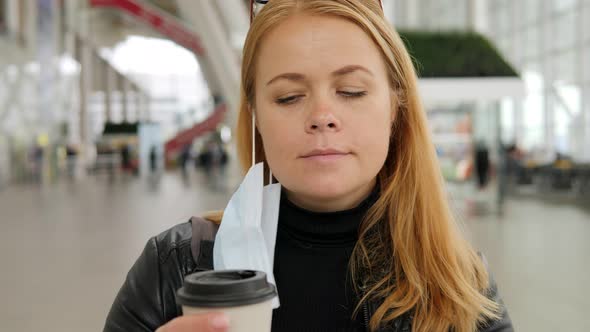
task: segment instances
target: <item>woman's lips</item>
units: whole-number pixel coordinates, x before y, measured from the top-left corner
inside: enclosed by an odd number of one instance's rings
[[[349,155],[350,153],[337,150],[333,149],[326,149],[322,150],[314,150],[304,155],[302,159],[309,161],[326,162],[330,162],[339,160]]]
[[[303,158],[306,160],[313,161],[326,162],[335,161],[343,158],[347,156],[349,154],[326,154],[324,155],[316,155],[305,157]]]

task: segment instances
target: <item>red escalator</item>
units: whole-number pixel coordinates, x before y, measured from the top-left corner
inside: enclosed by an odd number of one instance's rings
[[[91,7],[108,7],[118,9],[134,17],[139,21],[143,22],[171,40],[184,47],[192,51],[197,56],[203,56],[205,52],[197,35],[183,24],[179,19],[168,13],[150,4],[143,1],[133,0],[90,0]],[[208,118],[190,128],[180,132],[174,137],[165,143],[165,150],[166,160],[170,160],[183,147],[191,142],[196,138],[208,132],[215,130],[222,121],[227,108],[225,104],[219,104]]]
[[[218,124],[222,122],[224,116],[227,109],[226,104],[219,104],[208,118],[192,127],[180,132],[173,138],[166,142],[165,147],[165,153],[167,161],[173,160],[177,152],[178,152],[185,146],[190,143],[196,138],[217,128]]]

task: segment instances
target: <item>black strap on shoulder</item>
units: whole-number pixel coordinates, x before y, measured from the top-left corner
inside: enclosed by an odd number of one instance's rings
[[[219,225],[200,217],[192,217],[190,221],[192,225],[191,252],[197,268],[201,270],[209,270],[213,269],[213,246],[215,238]]]

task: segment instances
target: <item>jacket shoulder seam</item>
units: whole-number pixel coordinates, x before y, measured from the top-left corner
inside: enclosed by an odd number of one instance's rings
[[[189,239],[185,239],[178,242],[172,242],[168,244],[169,248],[160,257],[160,263],[163,264],[167,261],[174,251],[176,251],[180,250],[184,248],[188,245],[190,246],[191,241],[190,237]]]
[[[163,308],[164,308],[162,300],[163,299],[162,288],[161,268],[160,264],[158,264],[157,269],[157,278],[159,286],[158,289],[158,298],[160,302],[159,306],[161,309],[160,313],[161,317],[165,317],[165,313]],[[156,253],[156,257],[160,257],[160,250],[157,239],[156,237],[153,237],[154,246]]]

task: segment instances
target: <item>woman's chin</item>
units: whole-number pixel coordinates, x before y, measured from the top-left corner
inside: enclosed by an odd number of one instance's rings
[[[299,190],[307,196],[311,196],[315,197],[319,199],[325,199],[336,198],[340,197],[353,190],[353,189],[348,182],[341,178],[338,179],[330,176],[325,176],[327,177],[320,178],[314,181],[310,181],[310,179],[305,180],[300,182],[300,185],[297,186]]]
[[[289,198],[298,205],[306,205],[304,207],[310,205],[331,205],[346,198],[352,190],[352,188],[344,187],[342,181],[338,183],[315,182],[315,183],[302,182],[291,188],[286,188],[289,194]]]

